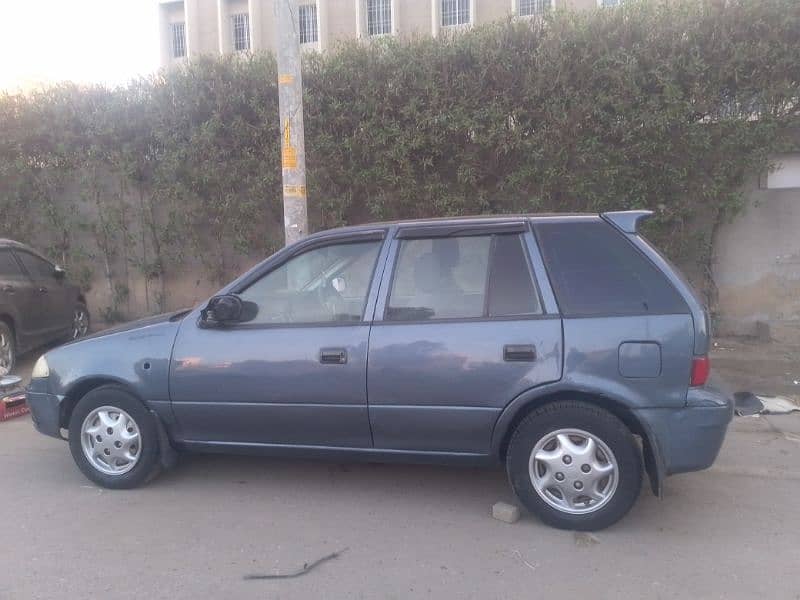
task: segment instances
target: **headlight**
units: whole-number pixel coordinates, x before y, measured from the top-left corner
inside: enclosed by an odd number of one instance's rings
[[[35,363],[32,371],[31,378],[45,378],[49,377],[49,367],[45,355],[42,355]]]

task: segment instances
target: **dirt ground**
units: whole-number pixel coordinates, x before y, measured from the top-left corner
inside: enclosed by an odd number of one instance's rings
[[[800,415],[735,418],[718,461],[707,471],[670,477],[663,501],[652,496],[645,486],[632,512],[618,524],[591,537],[550,529],[528,515],[511,525],[490,518],[493,502],[514,500],[502,470],[314,462],[226,456],[184,456],[177,467],[138,491],[107,491],[90,484],[75,467],[64,442],[37,434],[26,416],[0,424],[0,600],[98,597],[147,599],[469,598],[482,599],[536,597],[617,598],[800,598],[797,492],[800,487]],[[714,353],[715,368],[735,388],[777,394],[793,388],[794,364],[786,352],[745,341],[722,340]],[[347,551],[297,579],[248,581],[244,575],[288,572],[345,547]]]

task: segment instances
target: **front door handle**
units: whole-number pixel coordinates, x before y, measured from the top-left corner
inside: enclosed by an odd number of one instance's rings
[[[2,288],[3,292],[8,294],[11,295],[15,294],[15,289],[12,285],[7,285]]]
[[[347,351],[343,348],[324,348],[320,350],[320,362],[324,364],[345,364],[347,361]]]
[[[41,293],[48,293],[48,288],[46,287],[39,287],[38,290]]]
[[[536,351],[535,346],[531,344],[517,345],[508,344],[503,347],[503,357],[505,361],[534,361],[536,358]]]

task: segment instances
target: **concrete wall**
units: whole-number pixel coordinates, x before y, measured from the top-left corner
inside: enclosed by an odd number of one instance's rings
[[[338,42],[356,37],[356,8],[354,0],[328,0],[327,5],[327,19],[328,35],[327,42],[329,47],[333,47]]]
[[[480,0],[476,0],[475,5],[475,14],[473,17],[474,23],[479,24],[486,23],[507,18],[512,12],[512,2],[509,0],[492,1]]]
[[[431,29],[431,8],[429,0],[396,0],[396,23],[395,27],[398,35],[409,37],[416,35],[430,35]]]
[[[713,272],[718,291],[718,301],[720,317],[719,329],[721,333],[756,334],[758,321],[769,325],[774,335],[781,336],[783,332],[796,330],[795,325],[800,322],[800,188],[765,189],[766,177],[751,179],[746,188],[747,202],[744,210],[729,223],[722,226],[716,238]]]

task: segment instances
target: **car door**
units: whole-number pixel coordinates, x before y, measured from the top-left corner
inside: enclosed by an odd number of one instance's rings
[[[35,291],[38,296],[37,304],[40,309],[36,319],[41,323],[43,335],[48,338],[57,336],[70,327],[73,306],[66,296],[67,287],[62,279],[57,278],[55,266],[50,262],[27,251],[16,249],[16,254],[33,282]]]
[[[523,391],[560,378],[562,366],[562,325],[551,290],[537,287],[533,272],[545,275],[532,235],[524,221],[487,225],[401,228],[392,242],[386,270],[370,338],[368,385],[371,424],[375,447],[396,450],[480,454],[488,454],[493,427],[503,407]]]
[[[23,270],[10,248],[0,248],[0,312],[9,315],[14,321],[18,342],[25,348],[35,344],[36,340],[42,332],[44,324],[40,317],[43,308],[41,302],[41,298],[33,281]]]
[[[313,240],[238,282],[225,291],[239,294],[246,308],[248,321],[225,327],[208,328],[196,319],[185,318],[175,342],[170,377],[170,397],[178,427],[177,436],[183,440],[213,444],[328,446],[363,448],[372,446],[366,399],[366,360],[370,326],[364,315],[374,307],[378,284],[372,280],[383,248],[384,230],[319,241]]]

